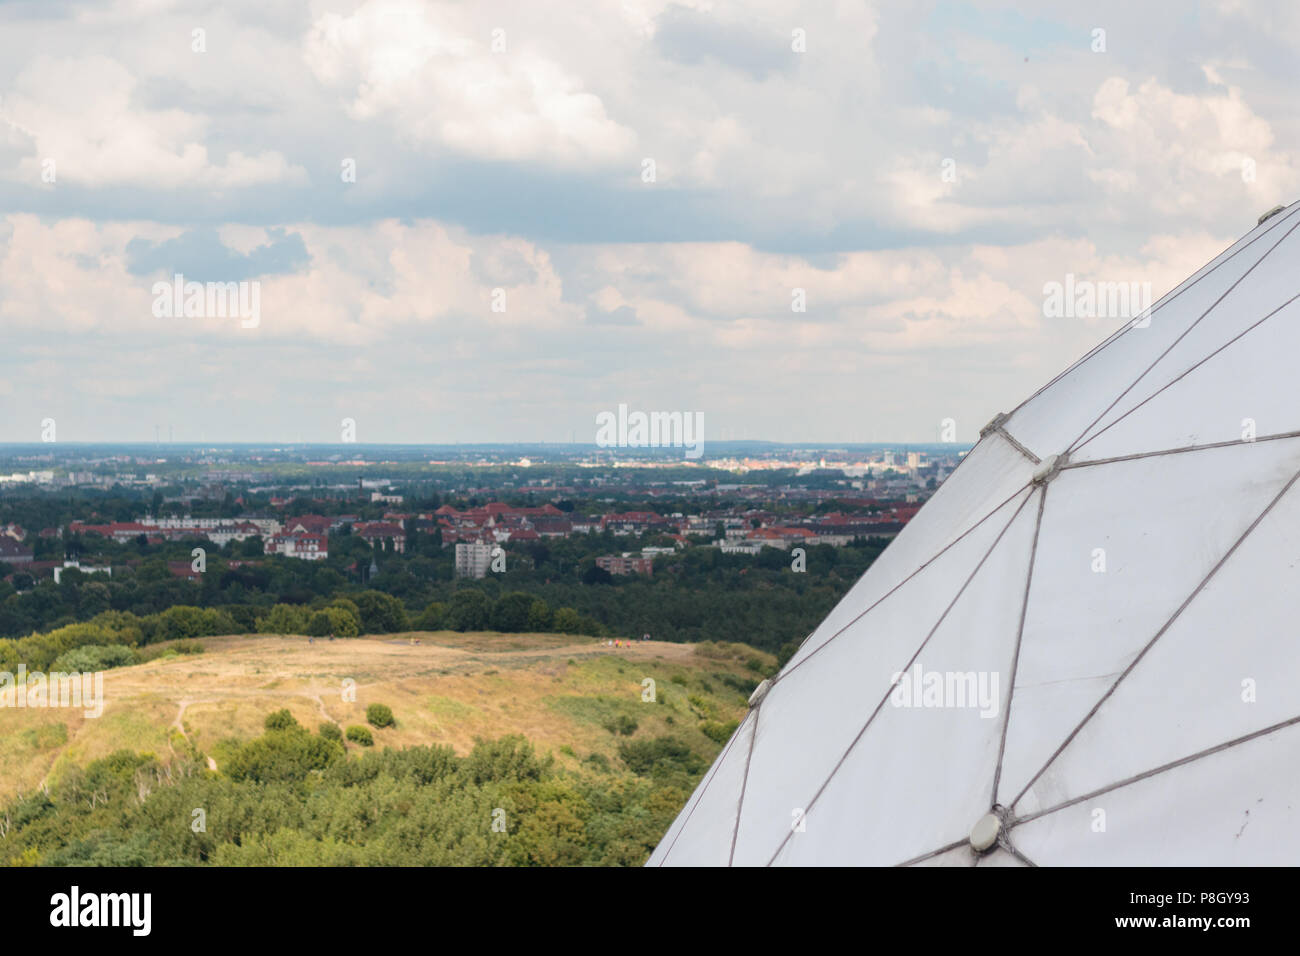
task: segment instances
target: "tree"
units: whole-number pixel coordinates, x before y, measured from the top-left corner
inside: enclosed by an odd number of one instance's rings
[[[546,602],[540,599],[536,599],[530,605],[528,614],[527,629],[532,632],[543,632],[551,629],[553,617],[550,607]]]
[[[487,629],[491,610],[491,601],[485,593],[477,589],[471,588],[458,591],[451,597],[446,616],[447,624],[453,629],[461,632]]]
[[[156,624],[152,637],[154,641],[174,640],[233,633],[240,629],[230,615],[218,609],[178,605],[161,612],[156,618]]]
[[[529,615],[534,599],[531,595],[523,592],[516,592],[503,596],[494,603],[490,619],[490,625],[493,630],[511,633],[524,631],[528,628]]]
[[[577,611],[572,608],[563,607],[556,610],[553,617],[552,629],[558,633],[573,634],[578,633],[581,623],[581,618]]]
[[[328,602],[327,607],[339,608],[347,612],[354,620],[357,634],[361,634],[362,622],[362,618],[360,610],[355,602],[344,597],[340,597]]]
[[[603,568],[593,564],[584,571],[581,579],[584,584],[609,584],[613,582],[613,577],[610,572]]]
[[[305,630],[307,623],[307,613],[305,609],[293,605],[277,604],[271,610],[258,624],[258,633],[285,634],[300,634]]]
[[[308,636],[317,637],[333,636],[347,638],[356,637],[359,633],[355,619],[346,610],[336,607],[325,607],[312,613],[307,623],[305,631]]]
[[[414,624],[415,629],[427,631],[441,630],[445,625],[447,607],[444,603],[435,601],[428,604],[424,610],[417,618]]]
[[[288,709],[282,709],[272,713],[265,718],[264,727],[265,731],[276,731],[289,730],[300,726]]]
[[[401,601],[391,595],[376,591],[367,591],[357,594],[353,599],[361,614],[362,633],[370,634],[399,632],[408,629],[408,621],[405,608]]]

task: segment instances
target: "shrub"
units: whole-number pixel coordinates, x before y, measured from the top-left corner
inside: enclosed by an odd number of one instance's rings
[[[319,727],[319,736],[327,740],[334,741],[342,741],[343,737],[343,732],[336,724],[329,722],[322,722]]]
[[[504,736],[494,741],[477,739],[474,747],[462,763],[463,770],[477,785],[490,781],[512,781],[539,780],[550,767],[551,757],[541,760],[536,757],[533,745],[522,736],[517,734]]]
[[[712,721],[705,721],[700,726],[701,731],[712,740],[720,744],[724,743],[728,740],[738,727],[738,722],[733,720],[728,722]]]
[[[634,719],[625,714],[620,714],[615,718],[605,723],[605,727],[611,734],[620,734],[624,736],[629,736],[635,732],[638,727],[638,722]]]
[[[132,648],[116,645],[103,646],[99,645],[86,645],[64,653],[56,659],[50,667],[51,671],[61,673],[92,673],[137,663],[138,655]]]
[[[383,728],[393,726],[395,722],[393,712],[389,706],[379,703],[369,704],[366,710],[366,718],[368,723],[377,728]]]
[[[359,636],[356,620],[346,610],[336,607],[326,607],[312,613],[305,630],[308,636],[319,637],[332,636],[348,638]]]
[[[241,746],[223,762],[222,769],[233,780],[249,780],[263,783],[304,780],[312,770],[323,770],[342,756],[342,749],[337,742],[310,735],[294,721],[291,725],[278,729],[270,730],[261,737]],[[287,710],[269,716],[280,723]]]
[[[144,663],[157,659],[173,658],[182,655],[199,654],[203,652],[203,645],[197,641],[189,640],[181,640],[162,645],[147,646],[136,651],[137,662]]]
[[[747,699],[758,685],[759,681],[754,679],[724,672],[716,672],[711,675],[725,685],[737,691]]]
[[[679,770],[692,774],[702,772],[705,767],[703,759],[680,740],[669,737],[661,737],[651,740],[630,741],[619,745],[619,755],[630,770],[639,775],[658,775]]]
[[[299,727],[299,724],[288,709],[282,709],[272,713],[265,718],[264,727],[266,731],[278,731],[287,730]]]
[[[307,621],[307,610],[297,606],[285,604],[276,604],[270,611],[258,624],[258,633],[281,634],[301,634],[306,629]]]
[[[782,644],[777,653],[777,661],[778,669],[783,668],[795,654],[800,646],[798,642],[791,641]]]
[[[373,746],[374,742],[372,732],[364,726],[352,725],[346,728],[346,739],[361,746],[368,747]]]

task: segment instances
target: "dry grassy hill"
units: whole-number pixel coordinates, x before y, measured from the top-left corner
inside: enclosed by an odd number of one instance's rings
[[[0,803],[57,777],[70,762],[81,765],[122,748],[165,756],[193,747],[213,761],[223,740],[257,737],[268,714],[284,707],[310,729],[327,720],[343,725],[365,724],[365,706],[380,702],[392,708],[398,725],[373,731],[377,747],[440,743],[467,753],[475,738],[520,733],[564,764],[575,765],[595,753],[614,761],[620,739],[673,734],[712,760],[728,723],[743,716],[747,690],[775,665],[773,657],[740,644],[694,645],[642,642],[616,648],[595,639],[559,635],[436,632],[337,640],[261,635],[203,638],[204,654],[169,657],[105,672],[103,716],[87,719],[80,710],[0,708]],[[655,680],[656,702],[643,702],[642,680]],[[355,682],[355,700],[346,700],[345,681]]]

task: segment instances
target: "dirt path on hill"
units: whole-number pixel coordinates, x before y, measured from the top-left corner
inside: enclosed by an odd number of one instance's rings
[[[183,719],[186,709],[193,703],[214,703],[219,702],[212,699],[200,700],[189,698],[179,700],[177,715],[170,726],[178,731],[188,742],[189,738],[183,723]],[[216,762],[211,756],[206,756],[207,767],[215,772],[218,768]],[[169,737],[168,742],[169,748],[174,756],[177,755]]]

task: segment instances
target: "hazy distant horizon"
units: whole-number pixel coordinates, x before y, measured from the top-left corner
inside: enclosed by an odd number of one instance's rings
[[[55,454],[61,449],[125,449],[151,451],[170,448],[196,451],[293,449],[298,450],[327,449],[335,453],[348,450],[421,449],[439,450],[446,449],[520,450],[554,448],[606,453],[619,456],[650,455],[661,457],[680,457],[682,450],[675,448],[602,447],[592,442],[547,442],[543,441],[438,443],[434,442],[393,442],[375,443],[353,442],[250,442],[232,441],[184,442],[93,441],[87,442],[60,441],[53,443],[0,442],[0,452],[12,450],[37,454]],[[880,450],[901,449],[918,450],[931,449],[958,452],[974,446],[968,442],[781,442],[759,439],[727,440],[714,441],[705,437],[705,447],[718,452],[765,449],[770,450]]]

